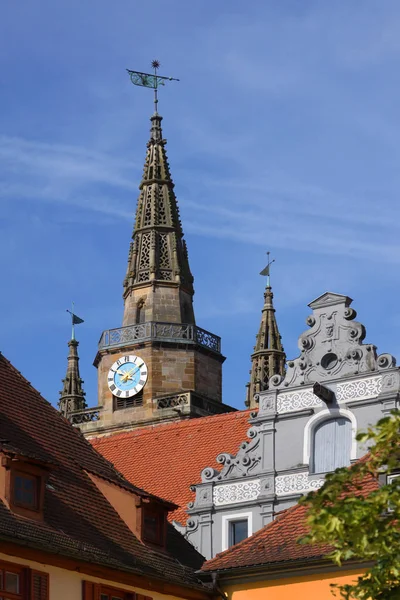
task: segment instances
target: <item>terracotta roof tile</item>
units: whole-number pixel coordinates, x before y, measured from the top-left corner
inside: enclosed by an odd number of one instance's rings
[[[298,543],[298,539],[307,533],[307,526],[306,521],[307,507],[298,504],[279,513],[275,520],[248,538],[206,562],[202,567],[202,571],[215,571],[264,565],[272,565],[285,562],[303,560],[316,560],[327,554],[331,549],[326,545],[304,545]],[[368,475],[364,481],[362,490],[356,493],[367,495],[378,487],[378,482]]]
[[[14,515],[0,500],[0,538],[72,557],[77,559],[115,567],[119,569],[195,587],[201,586],[192,570],[201,566],[203,559],[189,543],[169,524],[167,538],[167,552],[159,552],[140,542],[128,528],[105,497],[92,482],[87,472],[94,473],[118,485],[141,494],[144,492],[124,479],[108,461],[91,446],[84,437],[43,398],[0,353],[0,438],[4,451],[48,463],[51,473],[45,491],[44,522],[38,522]]]
[[[110,461],[128,480],[154,494],[179,505],[178,509],[170,514],[170,519],[184,524],[187,518],[186,509],[188,503],[195,497],[190,490],[190,485],[201,482],[200,473],[207,466],[221,467],[216,462],[216,456],[222,452],[236,454],[240,445],[246,438],[246,433],[249,427],[248,421],[251,411],[245,410],[200,418],[139,428],[129,432],[96,438],[90,440],[94,447]]]

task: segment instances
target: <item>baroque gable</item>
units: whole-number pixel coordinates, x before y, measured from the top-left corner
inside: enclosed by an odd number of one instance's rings
[[[396,362],[394,357],[389,354],[377,355],[376,346],[364,342],[366,331],[364,325],[356,321],[356,311],[350,307],[352,299],[346,296],[327,292],[309,304],[313,312],[306,320],[309,329],[300,336],[298,343],[300,354],[296,359],[287,361],[286,375],[282,376],[277,374],[270,379],[270,389],[282,389],[353,376],[381,371],[395,366]]]

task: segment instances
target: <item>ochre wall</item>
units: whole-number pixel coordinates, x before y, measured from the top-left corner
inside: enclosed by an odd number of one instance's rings
[[[149,596],[154,600],[183,600],[175,596],[163,594],[134,587],[130,587],[122,584],[114,583],[110,581],[75,572],[70,570],[59,568],[33,561],[7,555],[0,553],[0,559],[5,561],[32,568],[49,574],[50,600],[82,600],[82,581],[84,580],[111,586]]]
[[[227,586],[219,585],[226,594],[229,600],[332,600],[336,597],[332,595],[330,583],[343,584],[352,582],[362,573],[359,571],[346,571],[339,574],[332,573],[313,575],[303,577],[289,578],[282,578],[274,580],[245,584],[240,584],[233,586]]]

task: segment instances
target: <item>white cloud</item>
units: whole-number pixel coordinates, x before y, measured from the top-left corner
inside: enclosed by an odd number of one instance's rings
[[[133,167],[129,162],[117,159],[112,156],[89,149],[61,144],[27,140],[20,138],[0,136],[0,199],[3,203],[17,199],[41,202],[62,203],[122,218],[131,218],[133,202],[126,203],[118,197],[123,192],[131,192],[134,199],[137,191],[137,183],[132,175]],[[105,195],[103,190],[97,195],[93,195],[93,185],[116,187],[119,192],[114,197]]]

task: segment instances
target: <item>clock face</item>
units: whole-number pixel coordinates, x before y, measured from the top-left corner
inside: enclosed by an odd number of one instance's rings
[[[133,396],[142,390],[147,380],[147,367],[144,361],[137,356],[130,355],[128,356],[123,356],[114,363],[108,373],[108,387],[114,396],[126,398]]]

